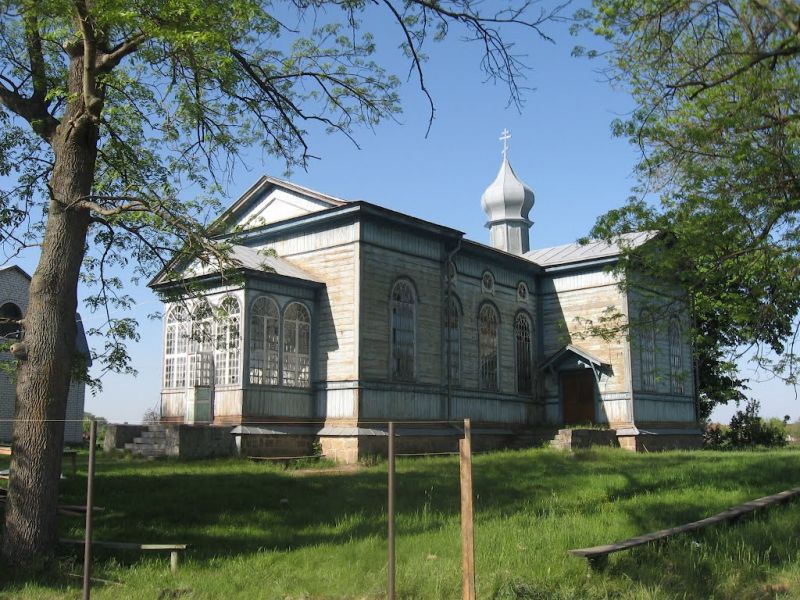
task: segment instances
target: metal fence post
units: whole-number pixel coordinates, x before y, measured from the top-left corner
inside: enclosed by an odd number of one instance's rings
[[[395,600],[395,524],[394,520],[395,504],[395,422],[388,422],[388,500],[387,504],[388,536],[388,591],[387,596],[388,600]]]
[[[83,600],[89,600],[90,596],[91,582],[92,538],[92,519],[93,497],[93,484],[95,465],[96,439],[97,425],[96,420],[92,420],[90,424],[89,457],[87,477],[86,508],[84,550],[83,593]]]

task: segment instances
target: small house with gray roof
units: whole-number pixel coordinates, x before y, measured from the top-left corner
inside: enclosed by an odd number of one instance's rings
[[[347,201],[272,177],[262,177],[217,222],[217,239],[232,244],[233,270],[188,264],[160,273],[149,285],[165,296],[161,418],[164,423],[230,426],[242,453],[297,455],[319,444],[325,454],[348,462],[375,451],[385,440],[387,420],[400,421],[399,438],[409,448],[442,449],[460,420],[471,418],[477,446],[505,445],[535,429],[575,424],[601,424],[615,431],[620,444],[631,449],[695,445],[699,439],[687,311],[658,311],[662,299],[668,295],[672,306],[683,301],[680,294],[667,294],[657,285],[628,285],[627,275],[613,269],[624,249],[646,247],[655,233],[628,234],[612,244],[599,242],[530,249],[534,192],[516,176],[505,152],[499,173],[480,198],[490,233],[489,245],[468,239],[461,231],[362,201]],[[625,324],[616,335],[599,334],[596,326],[612,317]],[[189,283],[195,294],[174,300]]]
[[[0,343],[9,344],[19,340],[21,335],[19,325],[13,322],[24,317],[28,307],[30,275],[18,266],[14,265],[0,269],[0,320]],[[64,444],[80,444],[82,440],[82,421],[84,412],[85,386],[84,382],[71,382],[68,393],[64,432]],[[0,370],[0,443],[11,443],[16,402],[16,385],[9,373],[13,371],[12,366],[10,370]],[[84,356],[90,365],[90,353],[81,317],[76,314],[76,353]],[[0,353],[0,360],[9,363],[15,360],[8,351]]]

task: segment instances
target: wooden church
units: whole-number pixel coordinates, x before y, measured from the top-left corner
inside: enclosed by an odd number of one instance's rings
[[[240,452],[248,454],[298,453],[318,443],[325,454],[347,462],[376,451],[385,440],[387,420],[400,421],[399,438],[407,448],[434,449],[447,446],[459,421],[471,417],[476,444],[486,447],[507,445],[510,439],[538,428],[575,424],[602,424],[615,431],[620,445],[632,449],[694,446],[700,443],[687,312],[659,311],[659,302],[680,303],[682,298],[651,286],[627,283],[612,269],[624,248],[644,248],[655,235],[649,232],[626,235],[613,245],[599,242],[530,250],[529,240],[534,194],[515,174],[505,152],[499,172],[480,198],[490,233],[489,245],[464,238],[463,232],[363,201],[347,201],[269,176],[262,177],[218,219],[218,239],[232,243],[233,273],[195,264],[159,274],[149,285],[158,292],[172,295],[188,283],[202,294],[165,304],[161,414],[163,423],[227,425],[236,438]],[[631,324],[616,336],[600,335],[590,326],[612,313]]]

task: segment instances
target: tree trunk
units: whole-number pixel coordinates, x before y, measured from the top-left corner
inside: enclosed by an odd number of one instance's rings
[[[82,59],[73,59],[70,69],[70,91],[76,92],[77,99],[72,100],[52,141],[55,163],[50,182],[51,196],[40,258],[30,285],[29,305],[24,317],[23,328],[27,357],[18,362],[15,419],[13,430],[12,454],[2,547],[2,555],[12,564],[27,568],[42,564],[52,555],[57,539],[57,506],[67,397],[76,338],[77,287],[90,219],[87,210],[75,210],[70,204],[91,193],[97,151],[98,129],[95,121],[86,116],[80,94]]]

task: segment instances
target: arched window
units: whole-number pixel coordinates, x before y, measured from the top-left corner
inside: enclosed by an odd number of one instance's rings
[[[249,374],[250,382],[256,384],[277,385],[279,376],[279,310],[276,301],[266,296],[260,296],[253,304],[251,309],[249,334],[250,338]]]
[[[481,308],[479,314],[479,357],[480,361],[479,384],[480,389],[495,391],[499,389],[498,348],[498,326],[499,320],[496,309],[490,304],[484,304]]]
[[[215,384],[220,385],[238,384],[240,380],[239,376],[241,363],[240,337],[241,313],[241,308],[237,299],[232,297],[227,297],[221,302],[216,321],[215,362]]]
[[[447,352],[447,356],[449,371],[449,381],[452,385],[460,383],[460,317],[461,313],[459,304],[457,298],[451,295],[445,315],[445,320]]]
[[[189,342],[189,386],[210,386],[212,382],[212,359],[211,361],[213,342],[212,311],[208,302],[204,298],[199,300],[192,313],[191,328],[191,334]]]
[[[19,339],[20,337],[21,326],[18,322],[22,317],[21,309],[14,303],[9,302],[0,306],[0,337],[6,338]]]
[[[639,336],[640,334],[640,357],[641,381],[642,389],[646,391],[656,391],[656,329],[654,317],[649,310],[643,309],[640,313]]]
[[[669,334],[670,370],[671,391],[675,394],[684,394],[684,383],[683,362],[681,328],[677,318],[670,319]]]
[[[285,386],[300,387],[308,387],[310,383],[310,316],[307,308],[299,302],[293,302],[285,310],[283,322],[283,382]]]
[[[182,304],[169,309],[166,323],[165,346],[164,388],[186,388],[188,337],[189,339],[189,322],[187,310]]]
[[[530,317],[525,313],[521,312],[515,317],[514,329],[516,345],[516,357],[517,391],[521,394],[528,394],[532,392],[533,377],[532,376],[532,325]]]
[[[413,380],[415,373],[415,330],[416,300],[414,290],[410,281],[406,280],[399,280],[394,285],[391,292],[391,374],[393,379],[408,380]]]

